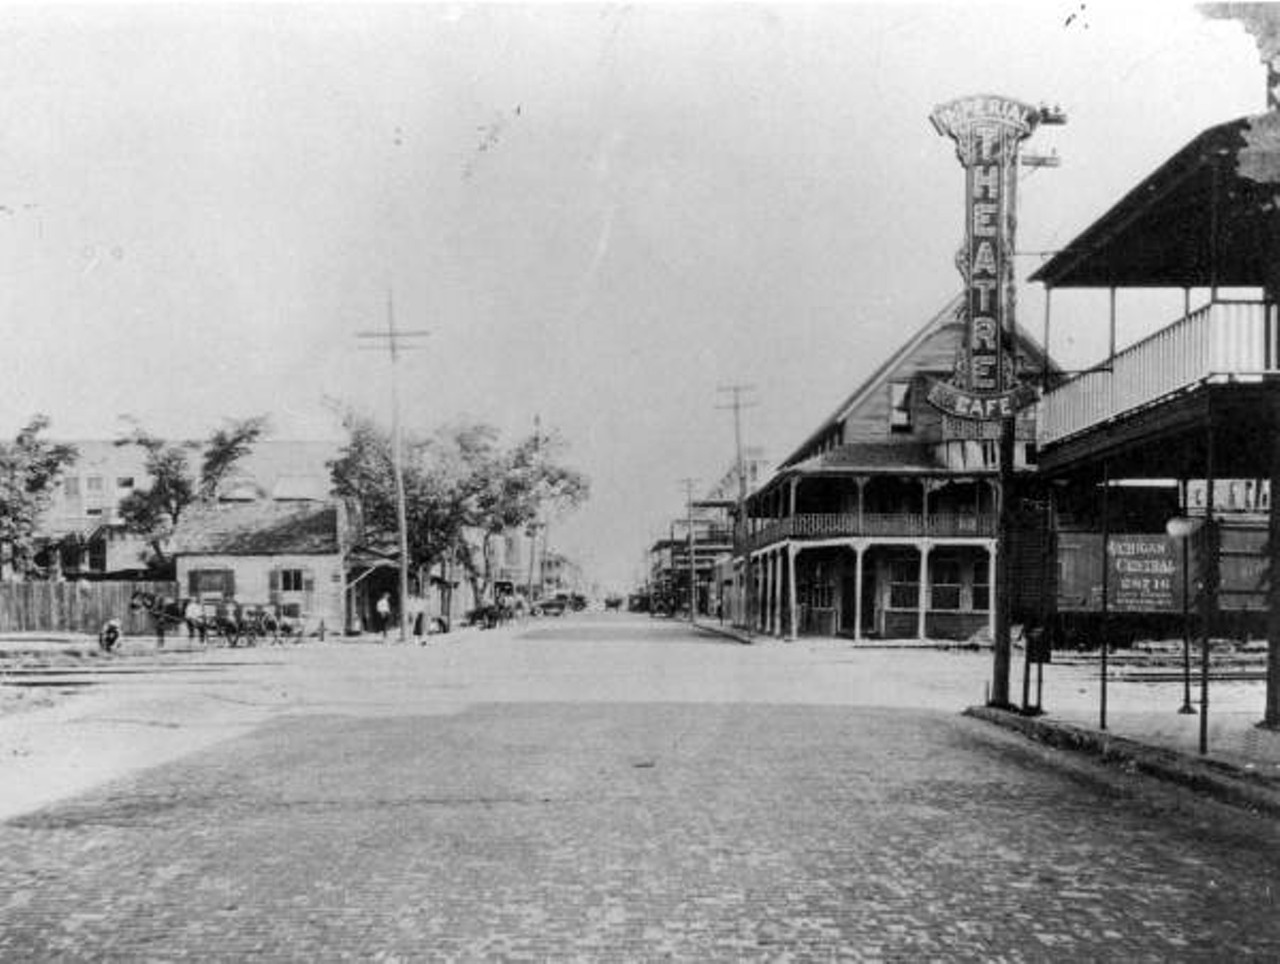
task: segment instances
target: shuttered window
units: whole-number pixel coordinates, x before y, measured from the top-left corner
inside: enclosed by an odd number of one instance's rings
[[[188,573],[188,585],[189,593],[192,597],[201,598],[215,596],[225,599],[232,599],[235,595],[235,579],[233,570],[225,569],[194,569]]]
[[[269,571],[269,589],[272,602],[279,602],[281,594],[306,593],[313,593],[315,589],[315,582],[313,570],[306,568],[280,568]]]

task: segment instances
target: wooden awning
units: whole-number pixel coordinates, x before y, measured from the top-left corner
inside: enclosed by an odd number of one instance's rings
[[[1277,274],[1274,254],[1280,241],[1277,200],[1280,195],[1280,115],[1274,112],[1227,122],[1205,130],[1030,276],[1048,287],[1262,287]]]

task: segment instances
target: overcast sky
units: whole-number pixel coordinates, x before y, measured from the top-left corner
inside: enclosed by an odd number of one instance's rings
[[[391,410],[386,358],[356,350],[356,332],[385,326],[389,290],[399,326],[432,334],[400,367],[407,425],[421,430],[465,415],[495,423],[510,438],[530,432],[535,413],[570,442],[569,458],[593,478],[592,504],[552,530],[552,541],[619,586],[638,572],[645,546],[682,507],[681,477],[712,484],[733,461],[733,425],[716,385],[751,383],[758,406],[746,412],[746,441],[784,457],[877,365],[959,289],[953,257],[962,235],[962,175],[951,146],[927,122],[936,103],[978,92],[1063,105],[1070,124],[1038,132],[1028,150],[1059,150],[1064,165],[1024,178],[1018,247],[1031,252],[1061,245],[1205,126],[1264,109],[1264,69],[1244,28],[1177,5],[1072,4],[965,5],[700,6],[240,5],[0,7],[0,333],[5,357],[0,430],[9,435],[31,412],[49,413],[58,437],[113,437],[125,412],[164,435],[205,435],[225,417],[270,413],[277,438],[337,437],[326,395],[385,416]],[[1095,361],[1105,341],[1104,314],[1065,327],[1053,348],[1067,364]],[[1037,291],[1025,292],[1021,320],[1038,335],[1041,316]],[[1122,313],[1121,342],[1140,333]]]

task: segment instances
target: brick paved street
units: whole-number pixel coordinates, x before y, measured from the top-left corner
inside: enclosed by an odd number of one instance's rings
[[[508,631],[439,639],[426,648],[348,644],[228,656],[225,676],[193,686],[171,681],[94,697],[60,719],[88,729],[95,713],[126,740],[120,719],[173,699],[190,718],[204,705],[247,707],[218,741],[0,824],[0,960],[339,959],[386,960],[1227,960],[1280,958],[1280,919],[1271,880],[1280,861],[1280,836],[1271,824],[1026,742],[955,713],[979,694],[990,665],[986,654],[855,654],[812,647],[744,647],[645,619],[569,617]],[[31,713],[23,733],[39,735],[40,716]]]

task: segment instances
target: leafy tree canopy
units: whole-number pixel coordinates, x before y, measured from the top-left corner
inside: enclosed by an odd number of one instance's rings
[[[410,563],[421,567],[445,558],[469,559],[463,533],[471,529],[491,534],[526,526],[547,512],[563,512],[583,502],[590,491],[587,477],[560,462],[564,447],[558,437],[543,435],[523,440],[509,448],[501,446],[498,430],[487,424],[465,421],[444,425],[429,436],[404,440],[402,457]],[[398,531],[392,440],[389,433],[368,417],[348,410],[343,416],[349,439],[341,454],[331,465],[335,492],[358,503],[368,537],[394,539]]]
[[[51,421],[44,415],[34,415],[10,443],[0,443],[0,561],[5,577],[28,574],[34,566],[34,535],[41,513],[48,507],[53,489],[61,473],[77,459],[75,446],[51,442],[42,436]]]
[[[150,480],[150,487],[135,489],[121,502],[120,513],[128,529],[148,538],[159,561],[165,561],[164,544],[176,528],[186,509],[196,501],[215,501],[231,471],[268,429],[268,420],[262,416],[228,421],[203,443],[167,441],[149,432],[134,419],[126,418],[130,429],[115,441],[117,445],[138,445],[146,451],[144,465]],[[199,453],[201,461],[198,475],[192,467],[192,456]]]

